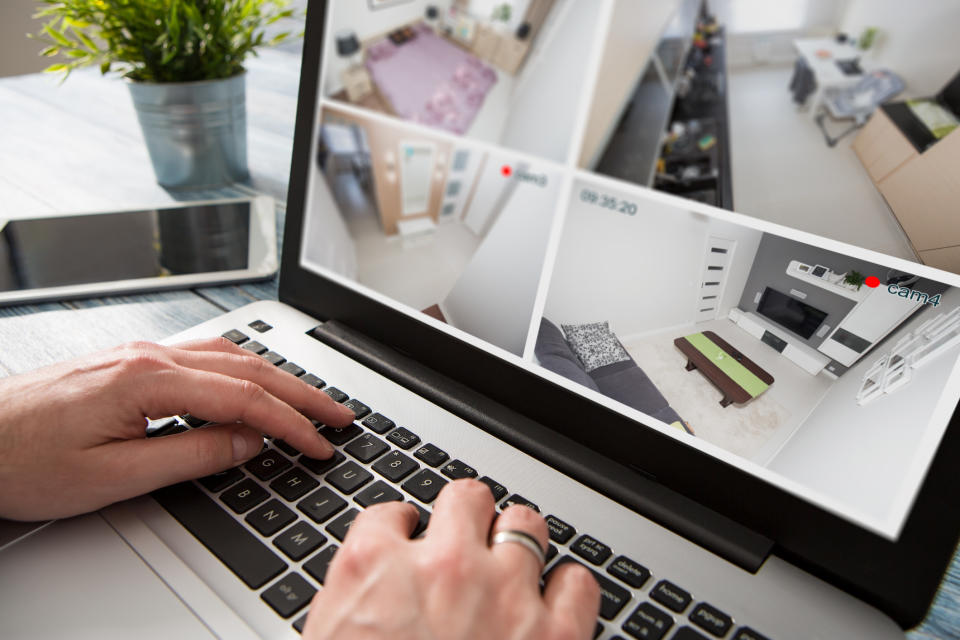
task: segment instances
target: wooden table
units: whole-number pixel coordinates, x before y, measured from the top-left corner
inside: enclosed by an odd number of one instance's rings
[[[127,91],[122,82],[91,72],[78,72],[60,87],[50,76],[32,75],[0,79],[0,215],[7,211],[30,212],[111,209],[169,202],[185,198],[157,187]],[[19,373],[75,355],[137,339],[158,340],[253,300],[277,298],[276,279],[264,283],[0,308],[0,376]],[[253,189],[285,200],[299,75],[299,47],[289,45],[283,49],[262,52],[260,58],[250,59],[248,83],[249,160]],[[960,563],[956,556],[926,622],[908,635],[913,640],[956,637],[960,634]],[[192,194],[194,199],[245,194],[247,187]]]
[[[674,344],[687,358],[686,371],[697,369],[724,394],[719,404],[724,408],[733,403],[742,404],[751,401],[755,396],[736,382],[685,337],[681,337],[674,340]],[[738,362],[768,386],[773,384],[775,378],[712,331],[704,331],[703,335],[720,348],[724,353]]]

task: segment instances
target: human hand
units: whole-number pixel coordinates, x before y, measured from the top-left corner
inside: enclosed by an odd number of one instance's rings
[[[514,542],[487,546],[492,533],[514,529],[532,535],[545,550],[549,541],[546,523],[535,511],[520,505],[510,506],[495,521],[494,501],[487,486],[474,480],[459,480],[447,485],[439,495],[424,539],[408,540],[419,518],[414,506],[397,502],[374,505],[359,514],[326,574],[325,587],[314,598],[302,637],[311,640],[584,640],[593,637],[600,601],[599,587],[590,572],[576,563],[565,564],[553,572],[542,596],[539,585],[541,567],[533,552]]]
[[[221,337],[168,347],[149,343],[136,343],[0,380],[0,516],[12,519],[33,520],[64,517],[86,512],[169,484],[221,471],[249,460],[263,448],[263,433],[282,438],[310,457],[327,459],[334,451],[305,415],[336,427],[348,425],[355,416],[350,409],[334,402],[329,396]],[[145,439],[146,418],[159,418],[187,413],[219,423],[171,436]]]

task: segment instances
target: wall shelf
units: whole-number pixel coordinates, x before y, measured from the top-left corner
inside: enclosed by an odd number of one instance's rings
[[[786,272],[790,276],[849,299],[859,302],[865,299],[871,291],[869,287],[862,286],[858,289],[844,284],[831,282],[829,278],[836,278],[838,274],[830,274],[822,279],[800,269],[803,264],[799,261],[793,260],[788,265]],[[804,265],[807,266],[812,269],[812,265]]]

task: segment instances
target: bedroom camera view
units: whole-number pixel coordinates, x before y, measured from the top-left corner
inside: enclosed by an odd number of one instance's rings
[[[682,0],[670,2],[615,0],[579,157],[579,166],[602,174],[955,273],[960,273],[960,223],[953,214],[957,209],[956,177],[960,169],[960,43],[955,35],[960,9],[956,2],[875,0],[757,2],[753,0]]]
[[[534,351],[539,366],[661,421],[689,439],[708,442],[833,499],[846,510],[882,523],[892,518],[908,482],[906,473],[891,473],[891,469],[908,469],[925,451],[926,434],[945,427],[931,420],[960,352],[960,290],[906,271],[711,216],[578,182],[567,212]]]
[[[509,154],[491,153],[441,135],[401,127],[378,116],[326,108],[319,132],[316,172],[319,179],[312,180],[313,213],[308,217],[304,258],[310,264],[325,268],[517,355],[521,355],[557,204],[558,176],[550,170],[515,161]]]
[[[407,0],[395,1],[355,0],[333,4],[327,42],[324,94],[336,100],[478,140],[501,144],[558,162],[567,160],[598,20],[593,0]]]

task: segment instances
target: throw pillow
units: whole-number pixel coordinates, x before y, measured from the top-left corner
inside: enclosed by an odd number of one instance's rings
[[[629,360],[629,356],[610,329],[607,321],[574,325],[561,325],[568,343],[583,365],[586,372],[590,372],[599,367],[623,361]]]

